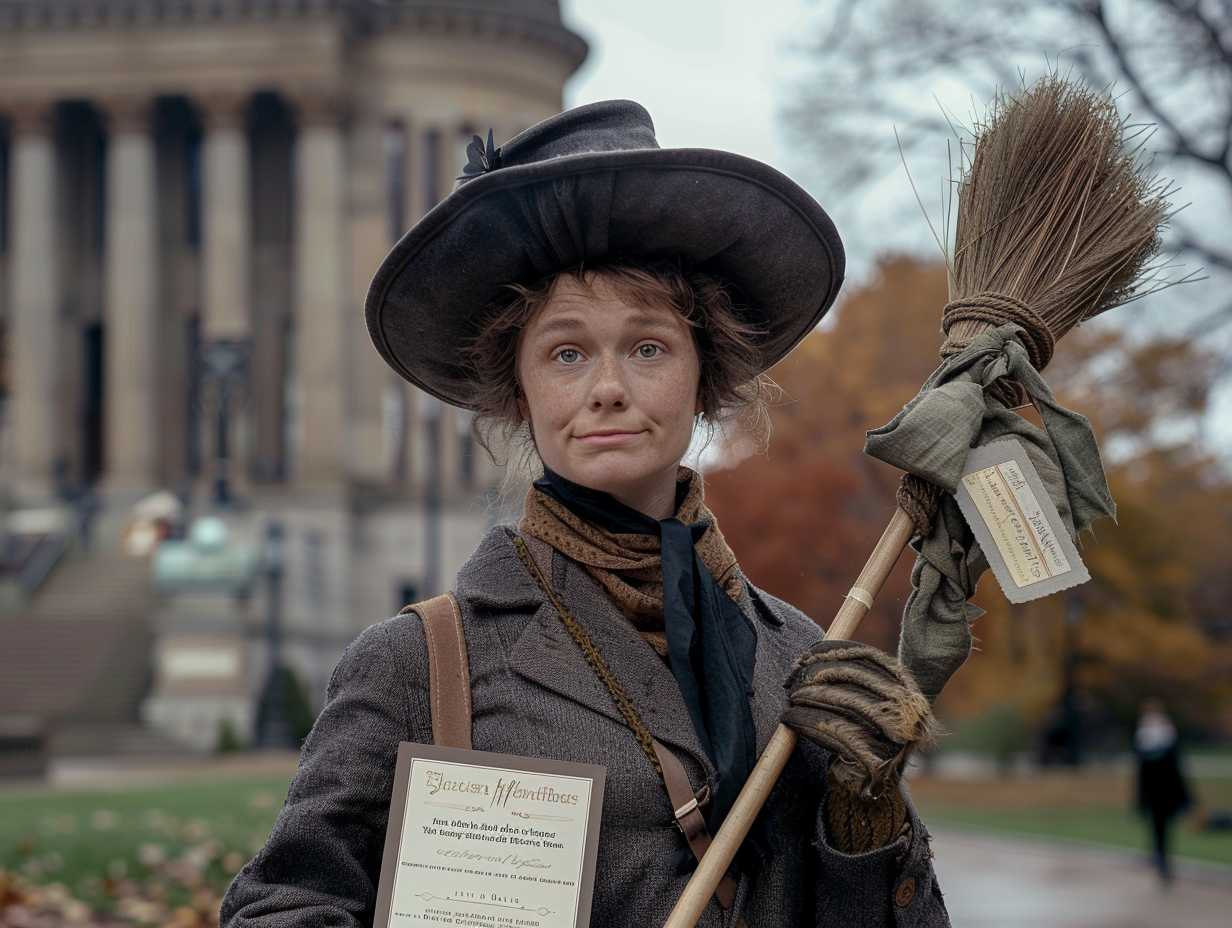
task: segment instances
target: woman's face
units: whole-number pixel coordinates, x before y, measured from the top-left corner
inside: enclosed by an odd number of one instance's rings
[[[675,510],[675,480],[678,466],[690,443],[696,414],[702,410],[698,398],[699,362],[692,332],[687,322],[668,304],[651,308],[627,304],[610,288],[601,271],[590,277],[595,294],[588,293],[570,274],[559,277],[548,300],[520,333],[516,366],[523,395],[518,402],[522,417],[531,424],[539,455],[547,467],[578,484],[602,491],[654,518],[668,518]]]

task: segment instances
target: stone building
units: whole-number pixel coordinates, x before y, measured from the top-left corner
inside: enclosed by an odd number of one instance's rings
[[[25,607],[28,619],[108,621],[102,595],[94,615],[81,615],[82,586],[145,573],[119,570],[118,527],[132,502],[162,487],[192,498],[194,510],[222,513],[234,539],[256,540],[270,516],[287,526],[285,620],[288,654],[317,700],[341,647],[363,627],[447,583],[493,517],[484,503],[499,476],[472,444],[465,414],[436,404],[389,372],[369,342],[361,311],[368,281],[392,242],[454,185],[469,138],[491,127],[498,143],[563,107],[563,85],[586,57],[587,43],[563,25],[555,0],[0,0],[0,319],[4,334],[0,381],[0,481],[19,510],[53,504],[65,487],[93,486],[104,504],[96,545],[55,567]],[[261,678],[261,605],[183,609],[149,597],[156,653],[180,653],[168,666],[208,668],[185,692],[250,696]],[[426,557],[425,507],[431,482],[440,486],[439,564]],[[175,688],[161,670],[142,699]],[[235,648],[236,660],[215,661],[219,647]],[[198,735],[217,719],[198,718]]]

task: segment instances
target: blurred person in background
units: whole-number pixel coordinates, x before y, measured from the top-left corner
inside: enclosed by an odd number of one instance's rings
[[[1156,699],[1146,699],[1141,705],[1137,727],[1134,736],[1134,751],[1137,758],[1137,808],[1150,822],[1155,864],[1163,883],[1168,884],[1172,879],[1172,870],[1169,858],[1169,834],[1174,818],[1191,806],[1191,795],[1181,770],[1177,730],[1161,702]]]

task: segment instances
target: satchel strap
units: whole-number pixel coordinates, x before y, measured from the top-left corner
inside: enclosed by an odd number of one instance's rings
[[[648,732],[626,694],[619,688],[611,694],[635,733],[640,728],[653,753],[652,761],[658,769],[672,807],[675,821],[699,863],[712,840],[700,808],[709,801],[709,788],[707,784],[695,795],[687,773],[676,755]],[[571,634],[577,633],[583,640],[578,642],[590,662],[593,657],[601,666],[595,670],[607,684],[604,672],[611,675],[596,649],[580,626],[571,627],[571,617],[552,589],[550,579],[553,548],[545,542],[531,535],[519,535],[515,541],[521,540],[530,556],[528,567],[535,566],[532,574],[556,607]],[[734,902],[737,885],[730,873],[725,873],[714,894],[724,910],[730,910]],[[634,716],[631,721],[625,710]]]
[[[662,777],[672,805],[676,824],[683,834],[695,858],[700,862],[712,840],[700,808],[710,800],[708,783],[695,795],[687,773],[677,756],[656,739],[651,740],[662,769]],[[729,910],[734,902],[737,886],[736,882],[730,873],[725,873],[715,891],[715,896],[724,910]]]
[[[468,655],[457,601],[452,593],[445,593],[422,602],[405,606],[398,615],[414,612],[419,615],[424,628],[429,660],[429,679],[433,742],[437,745],[467,749],[472,747],[472,711]]]

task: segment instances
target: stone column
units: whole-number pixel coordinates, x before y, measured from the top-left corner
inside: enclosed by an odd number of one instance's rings
[[[361,109],[352,112],[347,137],[347,274],[348,300],[351,323],[346,328],[347,371],[345,440],[350,450],[346,469],[352,478],[366,485],[386,485],[390,476],[384,467],[390,456],[385,447],[382,414],[383,392],[390,372],[375,350],[363,320],[363,301],[373,275],[389,248],[385,194],[382,113],[364,107],[362,98],[358,101]]]
[[[295,101],[298,114],[298,132],[295,151],[295,265],[294,302],[296,318],[295,371],[300,421],[300,446],[291,450],[292,470],[296,484],[317,486],[338,484],[346,475],[344,430],[346,393],[345,349],[352,326],[363,328],[362,319],[348,304],[344,218],[345,192],[344,138],[340,127],[341,111],[338,98],[330,93],[301,93]]]
[[[140,494],[154,487],[159,480],[157,458],[158,416],[157,299],[159,256],[156,238],[155,154],[151,123],[154,102],[148,98],[115,98],[101,101],[110,133],[106,183],[105,292],[105,485],[109,491]]]
[[[10,344],[21,348],[10,353],[13,367],[12,434],[16,493],[19,499],[43,503],[52,497],[54,460],[61,450],[63,417],[58,410],[58,318],[60,310],[59,253],[56,233],[57,195],[53,108],[51,100],[11,106],[12,160],[10,188],[12,247],[9,263],[12,279]]]
[[[441,190],[441,160],[445,149],[444,132],[438,125],[425,118],[411,120],[408,124],[407,142],[409,154],[407,179],[410,225],[414,225],[439,201]],[[430,476],[432,440],[428,433],[429,425],[425,409],[433,399],[408,382],[399,380],[407,400],[408,418],[407,451],[410,463],[411,480],[409,489],[421,499],[427,495]]]
[[[213,93],[199,99],[206,128],[203,157],[204,253],[204,320],[206,337],[249,337],[251,327],[250,296],[249,150],[245,123],[248,96],[236,93]]]
[[[247,93],[213,92],[198,98],[206,129],[203,156],[203,345],[206,362],[204,390],[205,468],[212,484],[212,499],[225,503],[230,495],[243,495],[248,487],[248,434],[247,365],[251,350],[249,149],[246,127]]]
[[[468,492],[462,487],[461,472],[461,444],[456,420],[461,410],[451,405],[443,404],[441,425],[442,431],[441,458],[440,463],[444,493],[447,499],[453,499],[460,493]],[[462,140],[470,138],[459,123],[446,123],[440,129],[441,139],[438,166],[438,202],[448,196],[453,189],[465,163],[465,145]],[[428,208],[434,207],[437,203],[431,203]]]
[[[491,491],[499,486],[504,477],[504,468],[494,464],[487,452],[478,443],[474,443],[473,447],[476,494]],[[521,119],[505,119],[481,123],[476,134],[480,134],[486,142],[487,129],[489,125],[493,128],[494,144],[500,147],[532,123]],[[492,436],[496,443],[494,447],[499,460],[507,460],[509,453],[508,446]]]

